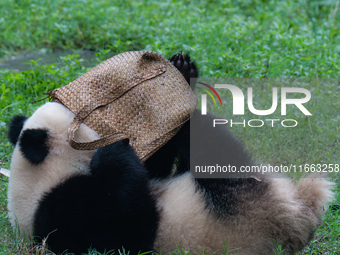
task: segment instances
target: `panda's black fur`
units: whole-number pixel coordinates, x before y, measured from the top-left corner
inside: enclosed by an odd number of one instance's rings
[[[19,144],[20,149],[26,159],[30,161],[33,164],[38,164],[44,161],[49,152],[49,149],[47,145],[48,130],[40,129],[27,129],[21,134]],[[18,141],[19,136],[22,129],[27,118],[27,117],[19,115],[13,117],[10,123],[9,127],[8,138],[11,143],[15,145]]]
[[[27,117],[19,115],[13,117],[9,126],[8,136],[8,140],[13,144],[15,145],[17,142],[21,131],[27,118]]]
[[[91,175],[80,175],[72,177],[51,190],[41,201],[36,213],[33,227],[36,240],[49,236],[47,241],[51,249],[56,252],[70,251],[76,253],[87,252],[88,248],[92,247],[102,252],[123,247],[134,255],[141,251],[152,251],[158,220],[154,198],[149,194],[147,174],[133,150],[127,143],[120,141],[98,150],[91,161]]]
[[[190,158],[190,124],[188,121],[174,137],[143,164],[139,160],[130,146],[123,140],[83,156],[80,152],[72,150],[83,166],[89,165],[89,169],[84,173],[75,171],[54,177],[57,184],[41,196],[37,195],[32,197],[39,200],[33,209],[14,204],[16,199],[26,200],[13,191],[20,188],[16,182],[25,180],[26,176],[20,180],[21,174],[13,172],[13,178],[18,178],[9,186],[9,205],[12,224],[18,219],[18,224],[25,228],[33,227],[33,234],[39,243],[44,239],[53,251],[60,253],[65,251],[79,253],[94,248],[101,252],[124,248],[134,254],[143,251],[154,250],[165,253],[177,247],[210,252],[231,247],[230,254],[271,254],[274,248],[273,240],[277,240],[289,254],[302,249],[310,239],[321,219],[323,207],[330,200],[329,184],[326,180],[316,179],[304,180],[295,186],[286,178],[277,179],[261,178],[194,179],[189,172]],[[13,154],[20,162],[12,162],[12,171],[21,168],[31,167],[33,171],[49,171],[43,166],[53,152],[57,157],[62,152],[51,148],[49,137],[58,135],[45,128],[25,128],[25,117],[14,117],[10,125],[9,140],[19,148]],[[195,125],[200,133],[195,143],[205,142],[205,133],[213,133],[208,139],[213,139],[210,146],[204,147],[193,156],[199,161],[201,156],[213,150],[217,152],[216,158],[223,156],[233,166],[256,164],[227,129],[220,127],[212,130],[211,119],[215,117],[210,114],[203,116],[196,110],[193,115],[191,125]],[[180,70],[188,82],[199,75],[195,64],[191,63],[189,57],[179,54],[170,59],[171,63]],[[69,146],[62,139],[63,146]],[[176,163],[176,173],[172,172]],[[31,210],[27,214],[21,210]],[[86,158],[92,158],[88,164]],[[33,211],[33,222],[30,217]]]

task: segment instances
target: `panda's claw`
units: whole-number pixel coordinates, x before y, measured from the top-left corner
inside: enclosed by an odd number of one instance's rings
[[[195,63],[190,61],[190,57],[188,54],[184,55],[181,52],[171,57],[169,61],[173,65],[179,70],[186,80],[191,86],[194,91],[195,85],[195,80],[193,81],[189,80],[192,78],[197,78],[198,76],[198,71],[196,66]]]
[[[173,66],[174,64],[175,66],[175,62],[178,55],[173,55],[175,56],[172,56],[170,60],[169,60]]]

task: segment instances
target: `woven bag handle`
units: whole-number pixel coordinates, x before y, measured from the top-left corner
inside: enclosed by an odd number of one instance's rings
[[[84,106],[76,115],[72,121],[68,129],[68,142],[72,148],[79,150],[89,150],[98,149],[123,139],[129,139],[129,137],[121,133],[113,133],[92,141],[88,142],[79,142],[74,139],[75,133],[88,116],[95,110],[100,107],[105,106],[112,102],[121,96],[134,87],[145,81],[155,77],[165,72],[167,68],[163,65],[160,65],[159,67],[152,70],[148,70],[148,72],[142,73],[139,77],[135,77],[131,79],[131,83],[126,85],[127,86],[123,88],[121,87],[110,96],[106,96],[100,99],[92,101]]]
[[[105,146],[124,139],[129,139],[126,135],[119,133],[114,133],[100,138],[89,142],[79,142],[74,140],[75,133],[79,128],[80,126],[88,116],[92,112],[101,105],[98,105],[98,106],[92,109],[85,106],[73,120],[70,125],[68,131],[68,142],[72,148],[79,150],[89,150],[98,149]]]

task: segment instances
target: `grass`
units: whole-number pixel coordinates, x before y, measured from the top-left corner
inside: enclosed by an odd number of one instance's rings
[[[62,49],[69,50],[87,49],[96,52],[98,63],[114,54],[128,50],[153,50],[168,57],[180,51],[189,52],[199,67],[202,77],[235,78],[320,78],[319,84],[309,84],[305,87],[312,91],[312,99],[306,106],[314,115],[310,117],[304,117],[291,110],[287,116],[294,116],[299,122],[299,126],[293,131],[289,129],[264,127],[260,129],[234,127],[232,131],[243,140],[249,150],[261,161],[275,164],[340,163],[339,101],[340,95],[340,87],[337,81],[325,80],[340,77],[340,27],[339,2],[334,0],[320,1],[294,0],[282,1],[277,0],[207,1],[103,1],[83,0],[67,1],[41,0],[2,0],[0,4],[0,59],[5,59],[28,51],[37,52],[51,52]],[[42,93],[66,84],[88,70],[76,55],[70,55],[51,65],[42,66],[37,62],[32,62],[30,70],[19,72],[4,69],[0,70],[0,165],[8,169],[13,148],[6,139],[7,126],[11,117],[16,114],[30,115],[37,107],[46,101],[35,102],[43,98]],[[7,178],[0,177],[0,254],[39,254],[41,247],[32,251],[31,243],[10,228],[6,211]],[[340,234],[340,220],[339,209],[335,209],[327,212],[314,240],[301,254],[340,254],[339,240]],[[265,108],[270,92],[270,85],[263,85],[255,88],[254,94],[261,95],[255,98],[259,106]],[[340,187],[339,175],[333,174],[336,194],[335,205],[340,203],[339,191]],[[247,112],[245,118],[255,118]],[[278,246],[277,254],[282,254]],[[224,95],[225,100],[229,99],[228,95]],[[246,85],[241,88],[245,91]]]

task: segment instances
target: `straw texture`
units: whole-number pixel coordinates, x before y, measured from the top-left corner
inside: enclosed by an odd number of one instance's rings
[[[101,63],[74,81],[65,86],[50,92],[51,101],[62,103],[76,115],[68,130],[68,142],[73,148],[81,150],[96,149],[127,138],[141,160],[145,160],[164,144],[171,139],[185,122],[189,119],[197,104],[197,98],[179,71],[164,57],[154,52],[148,51],[132,51],[117,55]],[[97,132],[102,138],[91,142],[74,141],[74,134],[83,122]]]

